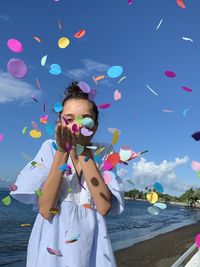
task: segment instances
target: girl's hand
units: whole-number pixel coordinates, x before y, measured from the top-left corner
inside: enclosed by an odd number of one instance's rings
[[[62,122],[58,122],[57,126],[55,130],[55,139],[57,144],[58,150],[59,148],[61,149],[65,151],[66,151],[66,145],[68,145],[71,149],[72,145],[72,135],[70,129],[69,130],[67,126],[64,126],[60,123]]]
[[[77,136],[76,134],[72,134],[73,145],[76,147],[77,144],[79,144],[85,147],[86,146],[90,145],[91,140],[95,134],[97,129],[97,125],[94,125],[92,129],[87,129],[93,132],[93,134],[89,136],[84,136],[81,132],[81,128],[84,128],[82,127],[83,126],[79,127],[79,135]]]

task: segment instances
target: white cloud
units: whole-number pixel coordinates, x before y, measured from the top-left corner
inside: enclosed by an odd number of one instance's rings
[[[160,182],[163,186],[166,193],[174,192],[181,193],[193,186],[193,185],[184,183],[184,182],[180,180],[182,179],[177,177],[175,171],[178,166],[188,163],[189,159],[186,155],[185,157],[181,158],[177,158],[176,157],[174,161],[170,161],[164,160],[159,164],[156,164],[154,161],[148,162],[142,157],[139,162],[135,163],[133,163],[132,167],[133,173],[132,175],[133,181],[138,189],[144,190],[146,186],[152,188],[155,181]]]
[[[5,103],[17,101],[22,101],[22,103],[32,102],[33,100],[31,97],[31,95],[37,96],[41,94],[42,93],[38,90],[34,89],[32,85],[26,82],[19,79],[13,77],[8,73],[7,73],[0,71],[0,103]]]

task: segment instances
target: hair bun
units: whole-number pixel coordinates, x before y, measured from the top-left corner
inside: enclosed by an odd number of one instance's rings
[[[64,94],[68,97],[73,97],[81,95],[84,95],[85,97],[87,96],[88,98],[88,93],[83,92],[78,85],[78,83],[79,82],[75,81],[73,82],[72,82],[70,86],[66,89]]]

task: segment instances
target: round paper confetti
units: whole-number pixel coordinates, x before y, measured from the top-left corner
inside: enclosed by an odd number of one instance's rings
[[[4,134],[0,133],[0,142],[3,141],[3,135]]]
[[[19,53],[23,51],[23,46],[20,41],[19,41],[16,39],[10,39],[7,41],[7,45],[10,50],[14,52]]]
[[[78,84],[79,88],[85,93],[89,93],[90,92],[90,88],[88,84],[83,81],[80,81]]]
[[[153,207],[155,206],[151,207],[153,206],[149,207],[148,208],[148,212],[153,215],[157,215],[161,212],[160,211],[158,207]]]
[[[164,203],[155,203],[154,206],[159,208],[162,209],[166,209],[167,205]]]
[[[76,151],[77,155],[78,155],[82,154],[84,150],[84,146],[83,146],[79,144],[77,144],[76,147]]]
[[[2,199],[2,203],[7,206],[11,204],[11,197],[9,195],[7,196],[6,197]]]
[[[146,197],[148,201],[152,204],[154,204],[156,201],[157,203],[158,197],[157,193],[152,191],[153,192],[149,192]]]
[[[61,69],[60,65],[56,64],[52,64],[51,66],[50,64],[50,68],[49,73],[55,75],[59,75],[61,73]]]
[[[45,127],[46,131],[49,136],[54,136],[55,130],[54,126],[50,124],[46,124]]]
[[[13,184],[10,184],[9,186],[9,190],[12,191],[16,191],[18,189],[17,185]]]
[[[120,66],[113,66],[109,68],[107,72],[107,75],[111,78],[115,78],[119,77],[122,73],[123,72],[123,68]]]
[[[91,131],[85,128],[81,128],[81,134],[84,136],[91,136],[93,133],[93,131]]]
[[[103,166],[103,170],[106,170],[104,171],[108,170],[108,171],[113,169],[112,163],[110,161],[106,160],[105,159]]]
[[[83,119],[82,115],[78,115],[76,119],[77,124],[80,125],[82,123],[82,119]]]
[[[85,35],[86,31],[83,29],[82,29],[75,34],[74,35],[75,38],[81,38]]]
[[[63,109],[62,103],[60,102],[55,102],[54,104],[54,108],[55,112],[61,112]]]
[[[74,133],[78,132],[79,128],[77,125],[78,124],[73,124],[72,126],[72,130]]]
[[[40,138],[42,133],[39,131],[39,132],[35,130],[31,130],[29,133],[30,136],[34,138]]]
[[[176,74],[174,72],[170,71],[165,71],[165,75],[170,78],[172,78],[176,77]]]
[[[89,93],[89,97],[88,95],[89,100],[92,100],[96,97],[97,93],[96,89],[91,89]]]
[[[194,171],[200,171],[200,162],[194,161],[192,161],[191,166]]]
[[[103,176],[105,184],[109,184],[112,180],[113,179],[115,178],[115,174],[113,172],[109,171],[104,171],[103,174]]]
[[[115,90],[114,95],[114,100],[117,101],[121,99],[121,92],[117,90]]]
[[[157,183],[153,183],[155,184],[153,185],[156,190],[157,191],[161,193],[165,190],[164,189],[162,185],[160,183],[156,182]]]
[[[94,125],[94,122],[92,118],[86,117],[84,119],[83,117],[81,124],[91,129]]]
[[[64,48],[66,48],[70,43],[69,39],[65,37],[61,37],[58,41],[58,46],[63,49]]]
[[[23,60],[17,58],[13,58],[9,60],[7,64],[7,69],[9,73],[13,76],[17,78],[22,78],[26,76],[27,74],[27,67]]]
[[[125,161],[127,161],[130,157],[132,155],[133,151],[130,149],[126,150],[122,148],[124,147],[120,148],[119,156],[120,154],[120,160]]]

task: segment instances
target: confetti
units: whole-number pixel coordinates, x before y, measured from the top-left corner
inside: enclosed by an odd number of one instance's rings
[[[118,84],[124,80],[125,78],[126,80],[126,76],[123,76],[118,82]]]
[[[118,153],[116,152],[115,152],[111,154],[107,157],[107,160],[111,163],[113,168],[120,162],[120,157]]]
[[[38,78],[36,78],[36,83],[39,89],[42,91]]]
[[[196,141],[199,141],[200,139],[200,132],[196,132],[191,135]]]
[[[194,161],[192,161],[191,164],[192,169],[195,171],[200,171],[200,162]]]
[[[115,90],[114,95],[114,100],[117,101],[121,99],[121,92],[117,90]]]
[[[121,132],[119,129],[113,128],[108,128],[108,130],[110,133],[114,133],[115,130],[118,130],[120,136]]]
[[[191,89],[187,87],[182,87],[182,89],[188,92],[192,92],[192,89]]]
[[[120,66],[113,66],[109,68],[107,72],[107,75],[111,78],[115,78],[119,77],[122,73],[123,72],[123,68]]]
[[[99,81],[105,78],[105,76],[103,75],[99,76],[98,75],[95,79],[95,81]]]
[[[46,124],[45,127],[45,129],[48,135],[50,136],[54,136],[55,130],[54,126],[51,124]]]
[[[24,61],[20,59],[16,58],[13,58],[9,60],[7,64],[7,69],[10,74],[14,77],[17,78],[24,78],[27,74],[27,67]]]
[[[41,39],[39,37],[35,36],[32,37],[39,43],[41,43]]]
[[[27,227],[31,225],[29,224],[22,224],[19,226],[23,227]]]
[[[58,256],[62,256],[62,252],[61,254],[60,250],[55,250],[49,247],[47,247],[47,250],[50,254]]]
[[[147,83],[146,86],[153,94],[158,95]]]
[[[164,73],[167,77],[172,78],[176,77],[176,74],[174,72],[167,70],[169,71],[165,71],[165,73]]]
[[[59,166],[59,168],[58,169],[62,172],[66,170],[67,164],[65,162],[63,165]]]
[[[38,101],[33,94],[32,96],[31,94],[32,99],[36,102],[38,103]]]
[[[161,111],[171,113],[175,111],[167,109],[166,109],[164,109]]]
[[[113,145],[117,143],[119,137],[119,133],[118,130],[115,130],[113,134],[112,141],[112,143]]]
[[[91,158],[89,156],[85,156],[84,161],[86,162]]]
[[[93,133],[93,131],[91,131],[85,128],[81,128],[81,134],[84,136],[91,136]]]
[[[78,115],[76,119],[77,124],[80,125],[81,125],[83,119],[82,115]]]
[[[58,26],[61,31],[62,28],[61,21],[58,17]]]
[[[71,243],[76,241],[80,238],[80,234],[64,242],[67,243]]]
[[[58,148],[55,142],[53,141],[51,144],[53,148],[54,148],[57,152]]]
[[[55,102],[54,105],[54,111],[57,112],[61,112],[63,109],[62,103],[60,102]]]
[[[7,41],[7,45],[10,50],[14,52],[19,53],[23,51],[23,46],[20,41],[19,41],[16,39],[10,39]]]
[[[156,190],[157,191],[161,193],[165,190],[164,189],[162,185],[158,182],[155,182],[154,185],[153,185]]]
[[[77,133],[79,130],[79,128],[77,124],[73,124],[71,130],[72,128],[72,132]]]
[[[183,40],[192,42],[194,41],[190,38],[186,37],[182,37]]]
[[[50,213],[55,215],[60,213],[60,210],[57,208],[51,208],[50,211]]]
[[[126,181],[132,185],[135,185],[134,182],[129,179],[126,179]]]
[[[85,34],[87,32],[83,29],[82,29],[79,31],[75,34],[74,33],[74,37],[80,39],[78,38],[82,38]]]
[[[197,234],[195,238],[195,242],[197,247],[200,248],[200,234]]]
[[[166,209],[167,205],[164,203],[156,203],[152,205],[155,207],[157,207],[161,209]]]
[[[90,149],[95,150],[97,149],[97,146],[93,145],[94,146],[85,146]]]
[[[163,21],[163,20],[162,18],[156,28],[157,31],[160,27]]]
[[[41,197],[43,195],[42,191],[38,190],[36,190],[34,191],[37,196],[37,197]]]
[[[92,205],[87,203],[82,205],[84,206],[82,207],[92,209]]]
[[[110,107],[112,105],[109,103],[104,103],[106,104],[101,104],[96,107],[103,109]]]
[[[90,88],[88,84],[83,81],[80,81],[78,84],[79,88],[85,93],[89,93],[91,89]]]
[[[112,180],[113,179],[115,178],[115,174],[113,172],[109,171],[104,171],[103,173],[103,177],[105,184],[109,184]]]
[[[46,103],[44,101],[43,106],[43,112],[45,112],[46,108]]]
[[[84,118],[83,118],[81,123],[83,123],[81,124],[91,129],[94,125],[94,122],[92,118],[86,117]]]
[[[27,132],[28,128],[29,127],[24,127],[22,130],[22,134],[25,134]]]
[[[181,0],[176,0],[177,3],[179,7],[183,8],[187,8],[186,7],[183,1]]]
[[[9,190],[12,191],[16,191],[18,189],[17,185],[13,184],[10,184],[9,186]]]
[[[40,122],[43,124],[47,124],[48,115],[45,115],[40,118]]]
[[[91,89],[89,93],[89,97],[88,95],[89,100],[92,100],[96,97],[97,93],[96,89]]]
[[[148,201],[152,204],[155,204],[153,203],[157,202],[158,198],[158,196],[156,192],[151,191],[151,192],[148,193],[146,197]]]
[[[124,146],[120,148],[119,157],[120,155],[120,160],[123,161],[127,161],[131,156],[133,152],[132,149],[128,148],[130,147]]]
[[[77,144],[76,147],[76,154],[78,155],[82,154],[84,150],[84,146],[83,146],[79,144]]]
[[[133,0],[128,0],[128,4],[131,5],[133,2]]]
[[[186,116],[186,114],[189,110],[189,108],[188,108],[183,111],[183,115]]]
[[[157,207],[153,207],[155,206],[151,207],[148,207],[148,212],[153,215],[158,215],[160,213],[160,209]]]
[[[105,159],[103,166],[103,170],[106,171],[107,170],[108,171],[113,169],[112,163],[110,161],[106,160]]]
[[[40,138],[42,134],[40,131],[33,130],[32,129],[29,133],[30,136],[34,138]]]
[[[72,188],[69,187],[67,190],[68,194],[69,193],[73,191]]]
[[[59,48],[65,49],[63,48],[65,48],[70,44],[70,40],[69,39],[65,37],[62,37],[58,40],[58,44]]]
[[[9,195],[7,196],[6,197],[2,199],[2,203],[7,206],[11,204],[11,197]]]
[[[40,132],[40,130],[37,124],[33,121],[31,123],[33,128],[37,131]]]
[[[41,61],[41,65],[44,66],[46,63],[47,59],[47,55],[46,55],[42,57]]]
[[[59,75],[61,73],[61,69],[60,65],[56,64],[51,64],[50,67],[49,73],[55,75]]]
[[[0,142],[3,141],[3,133],[0,133]]]

